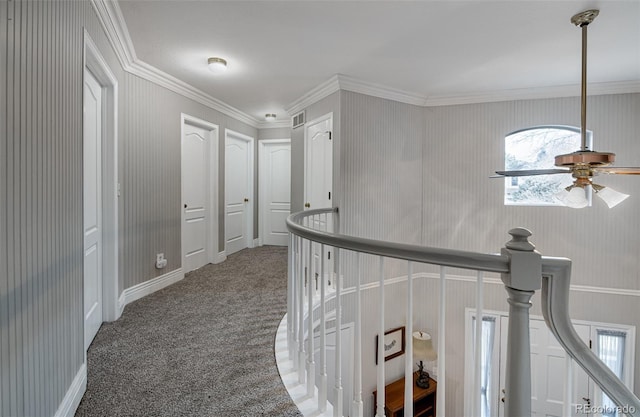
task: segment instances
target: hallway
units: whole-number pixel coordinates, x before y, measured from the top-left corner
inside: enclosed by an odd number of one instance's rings
[[[274,360],[274,340],[276,329],[286,310],[286,248],[269,246],[246,249],[230,256],[225,262],[215,265],[210,264],[186,275],[184,280],[128,305],[119,321],[103,324],[88,351],[88,387],[75,416],[297,416],[301,415],[284,389]]]

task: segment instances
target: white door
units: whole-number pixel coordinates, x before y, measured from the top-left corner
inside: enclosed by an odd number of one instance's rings
[[[253,153],[254,139],[226,129],[225,148],[225,254],[229,255],[245,248],[253,246],[253,212],[252,208],[253,186],[253,168],[254,162]]]
[[[564,413],[564,384],[568,358],[565,351],[559,344],[543,320],[535,319],[530,319],[531,360],[532,384],[532,416],[551,417],[562,417]],[[572,403],[571,408],[573,416],[585,415],[577,412],[576,404],[585,404],[584,398],[589,398],[589,379],[585,372],[576,364],[572,364],[572,371]],[[504,389],[508,321],[508,317],[501,317],[501,340],[500,377],[501,390]],[[574,324],[574,328],[585,343],[589,342],[590,329],[589,325]],[[500,415],[504,417],[504,403],[500,402]]]
[[[333,152],[332,115],[329,114],[310,122],[305,126],[305,208],[323,208],[332,206],[332,184]]]
[[[332,129],[332,113],[313,120],[305,124],[305,209],[312,209],[332,207],[333,134]],[[331,221],[331,216],[318,216],[313,221],[313,227],[321,230],[326,229],[330,230],[332,226]],[[314,271],[320,271],[321,248],[320,244],[313,244]],[[332,248],[326,247],[325,263],[325,270],[329,271],[333,269],[331,253],[333,252]]]
[[[90,71],[84,70],[83,131],[83,203],[84,257],[84,284],[85,350],[89,347],[103,321],[102,300],[102,191],[101,167],[102,127],[102,88]]]
[[[183,207],[182,241],[183,267],[185,273],[199,268],[212,261],[212,247],[214,237],[212,231],[212,208],[211,197],[218,185],[211,182],[211,172],[216,169],[211,158],[213,135],[217,136],[217,129],[213,127],[203,127],[192,124],[187,120],[183,120],[182,157],[182,185]]]
[[[260,141],[260,177],[259,181],[261,198],[260,205],[261,214],[260,218],[262,243],[268,245],[277,245],[286,246],[288,242],[288,233],[286,227],[286,219],[290,213],[290,195],[291,183],[290,179],[291,161],[291,147],[290,140]]]

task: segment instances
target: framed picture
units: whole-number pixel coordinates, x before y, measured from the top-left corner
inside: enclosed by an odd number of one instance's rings
[[[384,356],[386,361],[401,355],[405,353],[405,326],[399,327],[385,332],[384,337]],[[376,337],[376,352],[375,359],[377,365],[378,363],[378,340],[379,334]]]

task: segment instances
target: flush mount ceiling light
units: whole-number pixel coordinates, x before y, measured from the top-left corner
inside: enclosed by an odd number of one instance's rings
[[[217,57],[212,57],[208,58],[208,66],[211,71],[215,73],[221,73],[227,70],[227,62],[225,59]]]
[[[599,185],[592,182],[592,177],[599,174],[615,174],[640,175],[640,167],[610,167],[615,159],[615,154],[608,152],[597,152],[589,149],[587,145],[586,113],[586,83],[587,27],[599,14],[599,10],[588,10],[577,14],[571,18],[571,22],[582,29],[582,66],[581,89],[581,149],[576,152],[555,156],[555,164],[559,169],[541,169],[514,171],[496,171],[497,177],[511,177],[570,173],[575,179],[572,185],[556,194],[557,198],[570,208],[582,208],[589,205],[586,190],[591,189],[611,208],[623,201],[629,196],[609,188]]]
[[[269,122],[277,120],[276,119],[276,114],[271,113],[267,113],[266,115],[265,113],[265,120]]]

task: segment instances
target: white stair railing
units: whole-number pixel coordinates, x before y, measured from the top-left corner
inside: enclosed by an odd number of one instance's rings
[[[508,231],[512,238],[498,254],[487,254],[388,242],[343,235],[329,229],[339,230],[338,209],[314,209],[293,214],[286,220],[290,234],[289,247],[287,331],[288,355],[301,385],[306,385],[307,398],[317,397],[317,408],[312,415],[324,415],[325,411],[336,417],[344,416],[342,376],[342,299],[344,282],[356,282],[349,290],[354,293],[355,300],[352,389],[354,398],[345,413],[354,417],[363,417],[362,376],[362,300],[361,253],[378,256],[378,335],[385,334],[385,258],[407,260],[407,307],[405,371],[405,415],[413,415],[413,375],[412,334],[414,263],[440,265],[438,328],[438,382],[436,416],[444,416],[446,401],[446,266],[476,271],[476,317],[483,318],[483,284],[485,272],[500,273],[508,295],[509,309],[505,395],[505,416],[531,416],[531,379],[529,321],[530,300],[536,290],[542,289],[543,312],[546,322],[562,346],[585,370],[609,397],[632,416],[640,416],[640,401],[581,341],[573,329],[567,310],[569,293],[570,263],[569,259],[542,257],[527,239],[531,234],[527,229],[518,228]],[[335,356],[333,402],[327,406],[326,333],[326,314],[334,314]],[[482,319],[477,319],[475,331],[476,346],[471,411],[479,417],[482,398],[480,360],[482,353]],[[375,416],[385,416],[385,366],[377,366],[377,402],[374,406]],[[355,253],[356,277],[344,277],[340,260],[342,250]],[[325,274],[325,246],[334,248],[333,273]],[[384,365],[384,337],[378,337],[378,363]],[[315,318],[319,320],[319,347],[314,344]],[[319,386],[316,387],[316,366],[314,358],[317,350],[319,355]],[[314,243],[319,246],[319,264],[315,266]],[[327,295],[328,281],[332,281],[331,296]],[[333,309],[327,310],[328,303],[333,303]],[[566,411],[571,404],[565,404]]]

